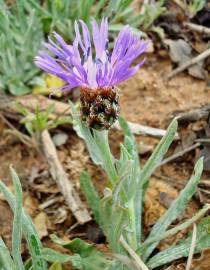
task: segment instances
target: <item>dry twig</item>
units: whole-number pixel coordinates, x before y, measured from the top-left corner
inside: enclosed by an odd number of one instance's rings
[[[29,147],[35,148],[38,149],[38,147],[35,141],[33,141],[30,137],[25,134],[22,133],[8,121],[6,117],[4,117],[4,115],[0,113],[0,117],[7,126],[12,130],[9,131],[8,129],[7,133],[10,133],[17,137],[20,141]]]
[[[192,240],[190,249],[188,258],[186,268],[186,270],[190,270],[191,268],[193,256],[196,245],[197,229],[196,224],[194,224],[193,229]]]
[[[149,269],[140,258],[136,253],[129,245],[123,237],[122,234],[119,240],[122,245],[128,253],[133,259],[133,263],[135,264],[137,270],[149,270]]]
[[[132,260],[125,255],[119,254],[115,254],[111,253],[107,255],[111,256],[110,257],[118,260],[128,267],[128,269],[138,270]]]
[[[203,60],[209,56],[210,56],[210,48],[206,50],[197,56],[193,58],[188,61],[186,61],[183,65],[178,67],[171,72],[170,72],[166,78],[166,79],[170,79],[179,73],[183,71],[189,67]]]
[[[49,165],[50,167],[50,172],[53,178],[58,186],[66,201],[73,214],[77,220],[80,224],[83,224],[91,220],[91,218],[87,210],[82,202],[79,197],[73,185],[70,180],[69,180],[65,171],[63,167],[58,158],[57,154],[56,149],[53,143],[50,135],[48,131],[44,130],[42,133],[42,138],[43,150],[46,157]]]
[[[148,126],[137,124],[138,123],[127,122],[130,128],[132,133],[136,135],[146,135],[155,137],[159,138],[163,137],[166,133],[166,130],[162,129],[155,128]],[[118,122],[116,122],[113,126],[113,128],[118,129],[116,130],[121,130],[121,128]],[[178,140],[179,138],[179,136],[177,132],[174,139],[174,140]]]
[[[202,34],[205,34],[210,35],[210,28],[200,25],[188,22],[183,22],[183,25],[194,31],[196,31]]]
[[[201,119],[208,116],[210,112],[210,104],[207,105],[193,110],[192,111],[180,113],[173,115],[173,117],[176,116],[179,123],[184,123],[193,122]]]

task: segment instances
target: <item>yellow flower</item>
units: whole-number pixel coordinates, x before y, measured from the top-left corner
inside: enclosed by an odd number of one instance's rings
[[[63,80],[59,78],[54,75],[48,73],[43,75],[45,85],[43,86],[38,86],[38,85],[33,88],[33,93],[36,94],[48,95],[52,92],[51,88],[57,88],[63,86],[65,84]],[[61,97],[62,93],[59,93],[55,95],[58,97]]]

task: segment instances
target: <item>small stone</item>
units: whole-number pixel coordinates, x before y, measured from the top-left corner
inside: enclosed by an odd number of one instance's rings
[[[67,141],[68,139],[68,135],[65,133],[61,132],[61,133],[56,134],[52,137],[53,143],[54,141],[55,146],[60,146],[64,145]]]

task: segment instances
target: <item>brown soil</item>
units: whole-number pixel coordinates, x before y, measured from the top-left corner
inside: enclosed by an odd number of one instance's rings
[[[122,115],[129,121],[154,126],[154,127],[165,128],[168,124],[171,115],[175,112],[181,111],[186,112],[195,108],[199,108],[208,103],[210,96],[210,89],[204,81],[195,79],[183,73],[175,77],[168,82],[164,80],[165,76],[171,71],[171,62],[168,58],[158,57],[150,57],[147,61],[143,68],[140,69],[137,74],[127,81],[122,84],[121,89],[122,87],[121,105]]]

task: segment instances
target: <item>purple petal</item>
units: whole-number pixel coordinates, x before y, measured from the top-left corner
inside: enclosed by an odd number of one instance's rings
[[[95,19],[92,21],[93,39],[94,47],[95,45],[96,57],[99,59],[104,60],[104,59],[106,56],[106,45],[108,41],[108,23],[107,19],[102,19],[102,21],[100,26],[100,28]]]
[[[90,32],[89,31],[86,24],[81,20],[80,21],[82,28],[83,36],[83,40],[86,51],[90,48],[91,48]]]
[[[55,33],[54,34],[56,42],[49,38],[47,43],[43,44],[50,54],[41,51],[35,59],[35,64],[47,72],[55,75],[67,82],[68,83],[59,90],[63,91],[67,91],[76,86],[83,87],[87,87],[91,89],[97,89],[97,87],[111,87],[127,79],[133,75],[143,63],[145,61],[141,61],[138,65],[131,67],[132,63],[146,50],[147,44],[134,35],[129,27],[130,26],[125,26],[120,32],[115,42],[112,54],[108,51],[108,23],[107,18],[103,18],[99,26],[95,19],[92,22],[92,38],[95,49],[96,56],[93,60],[90,33],[86,24],[80,20],[79,25],[76,21],[74,25],[75,31],[75,39],[72,45],[67,44],[59,34]]]

